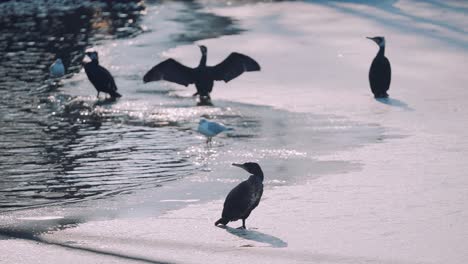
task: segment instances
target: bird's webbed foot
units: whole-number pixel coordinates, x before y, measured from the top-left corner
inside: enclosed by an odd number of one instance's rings
[[[197,92],[192,95],[194,97],[198,95],[200,93]]]
[[[384,93],[377,94],[376,93],[374,97],[377,98],[388,98],[389,97],[388,93],[384,92]]]
[[[199,104],[202,105],[212,106],[211,97],[208,95],[200,95],[199,100]]]

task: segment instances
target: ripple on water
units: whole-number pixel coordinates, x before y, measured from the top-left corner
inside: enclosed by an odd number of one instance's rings
[[[61,84],[43,85],[44,75],[48,69],[43,67],[56,53],[61,44],[71,45],[62,52],[70,55],[63,61],[76,73],[83,49],[98,39],[106,39],[102,31],[139,32],[138,23],[134,23],[133,31],[124,25],[120,31],[113,27],[113,19],[127,21],[126,16],[111,16],[90,12],[98,21],[92,20],[85,30],[73,28],[72,34],[61,39],[51,35],[45,26],[30,27],[44,34],[44,39],[27,33],[23,35],[39,39],[32,45],[49,40],[52,46],[43,51],[27,49],[25,53],[20,51],[29,41],[13,45],[6,54],[7,59],[0,61],[0,72],[7,73],[0,81],[0,207],[0,211],[131,195],[145,189],[155,189],[182,178],[190,178],[192,182],[232,184],[246,178],[244,173],[224,174],[225,168],[233,161],[261,160],[268,177],[267,184],[284,184],[294,178],[305,177],[303,172],[309,171],[311,157],[321,152],[329,152],[362,144],[359,140],[352,141],[362,135],[370,138],[379,133],[377,127],[364,128],[338,117],[329,117],[295,114],[270,108],[224,102],[212,107],[195,107],[192,99],[177,96],[161,88],[161,93],[138,88],[135,93],[126,95],[116,102],[107,100],[96,101],[94,97],[73,96],[54,92]],[[200,117],[216,120],[229,125],[234,130],[219,136],[209,148],[195,130]],[[203,17],[222,25],[230,25],[231,21],[222,18],[208,17],[203,12],[193,18],[188,11],[181,19],[186,19],[189,25],[196,25]],[[212,29],[192,35],[179,35],[174,38],[182,42],[211,36]],[[207,186],[203,185],[199,192],[189,190],[199,196],[205,195]],[[80,80],[68,82],[68,87],[81,84]],[[0,34],[0,46],[9,39]],[[331,167],[330,163],[322,165],[322,170],[327,171]],[[215,194],[220,189],[218,185],[210,185]],[[186,201],[204,200],[196,196]],[[180,202],[180,199],[171,199],[164,202]],[[47,16],[40,21],[51,22]],[[63,19],[63,14],[52,19]],[[155,85],[154,91],[163,87]],[[222,176],[210,172],[222,172]],[[22,24],[19,29],[26,31]],[[154,105],[153,101],[163,103]],[[133,97],[139,100],[126,99]],[[132,75],[131,80],[137,79]]]
[[[123,193],[129,194],[138,190],[160,187],[162,183],[176,180],[193,174],[198,166],[195,158],[204,154],[186,152],[194,146],[203,146],[204,142],[193,130],[196,126],[200,116],[223,119],[234,124],[243,124],[241,116],[230,109],[211,107],[188,107],[184,104],[167,107],[148,107],[145,111],[137,110],[129,103],[104,102],[82,97],[74,97],[61,94],[51,96],[39,103],[39,109],[50,113],[35,130],[18,134],[16,127],[11,124],[12,133],[7,137],[0,138],[0,145],[9,145],[8,149],[4,152],[0,169],[4,176],[0,181],[0,208],[16,208],[42,206],[46,204],[66,203],[101,198]]]

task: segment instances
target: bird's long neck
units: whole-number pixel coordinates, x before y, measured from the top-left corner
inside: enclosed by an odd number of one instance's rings
[[[379,45],[379,50],[376,56],[379,57],[384,57],[385,55],[385,45],[381,45],[380,47]]]
[[[254,176],[261,180],[263,183],[264,177],[264,175],[262,171],[261,170],[256,172],[255,172]]]
[[[202,53],[202,56],[200,60],[199,67],[206,67],[207,55],[206,53]]]

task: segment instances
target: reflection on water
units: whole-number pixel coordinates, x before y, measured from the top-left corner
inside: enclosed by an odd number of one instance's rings
[[[179,16],[173,20],[186,26],[184,33],[175,35],[173,37],[176,42],[183,43],[191,43],[199,40],[213,38],[224,35],[234,35],[243,32],[244,30],[236,26],[234,21],[231,17],[217,16],[211,13],[201,11],[202,7],[198,2],[192,1],[186,1],[189,8],[185,11],[181,12],[180,16]],[[197,10],[197,12],[193,12],[193,10]],[[209,27],[205,26],[209,23]]]
[[[23,9],[18,15],[19,10],[13,11],[21,7],[11,7],[6,4],[0,6],[0,51],[0,73],[2,77],[0,81],[0,90],[27,88],[27,83],[37,84],[48,78],[48,66],[57,58],[61,58],[68,72],[75,72],[79,70],[84,50],[102,40],[107,39],[133,36],[142,31],[139,25],[141,13],[145,7],[138,1],[124,1],[129,3],[123,4],[118,1],[98,2],[89,3],[85,1],[77,6],[63,7],[52,6],[50,10],[44,9],[29,4],[30,13]],[[17,83],[21,80],[26,83]]]
[[[163,89],[164,84],[155,84],[153,88],[144,87],[132,66],[125,69],[126,77],[119,76],[121,83],[131,83],[135,90],[123,89],[125,96],[117,101],[96,101],[95,97],[73,96],[66,91],[90,84],[77,81],[66,82],[64,91],[56,92],[57,86],[48,84],[48,67],[56,57],[62,57],[68,72],[77,73],[84,50],[101,40],[122,37],[131,37],[141,32],[139,24],[142,8],[138,1],[107,1],[103,3],[93,1],[91,5],[51,12],[40,12],[34,15],[9,13],[1,18],[0,53],[0,164],[0,212],[4,211],[81,201],[94,208],[99,206],[95,199],[102,203],[117,201],[119,206],[128,201],[129,207],[152,199],[143,196],[157,197],[161,200],[178,200],[182,198],[196,201],[225,195],[232,183],[245,178],[246,174],[225,170],[234,161],[261,161],[268,176],[265,184],[283,184],[298,178],[304,178],[343,167],[343,164],[314,161],[310,152],[322,154],[357,145],[360,137],[370,138],[379,132],[377,127],[362,128],[346,120],[333,117],[296,114],[264,107],[216,101],[214,106],[197,106],[191,97],[178,96]],[[167,1],[168,5],[181,5],[173,10],[166,8],[165,12],[176,12],[177,21],[185,27],[183,35],[176,29],[170,45],[210,37],[241,32],[231,19],[205,14],[195,2]],[[212,146],[206,146],[204,138],[194,131],[201,116],[225,123],[235,129],[216,138]],[[179,181],[178,190],[159,188],[181,178],[187,179],[184,193],[180,189],[183,181]],[[126,61],[115,61],[112,66],[121,67]],[[156,47],[141,45],[140,48],[152,50]],[[304,175],[312,165],[313,171]],[[220,172],[207,175],[209,171]]]
[[[238,134],[254,132],[253,122],[243,115],[229,108],[188,106],[183,102],[177,105],[135,111],[114,109],[112,104],[88,100],[83,98],[61,95],[51,96],[39,103],[36,111],[43,111],[44,117],[37,121],[31,121],[35,117],[28,115],[21,115],[25,118],[30,118],[30,122],[11,121],[10,126],[2,127],[2,134],[7,135],[0,140],[3,147],[0,168],[3,176],[0,180],[0,207],[4,210],[26,207],[42,206],[46,204],[59,204],[100,198],[123,193],[128,194],[138,190],[155,188],[166,182],[175,180],[193,174],[202,165],[196,161],[205,157],[205,153],[186,151],[194,147],[205,149],[204,141],[192,130],[200,116],[222,120],[238,127]]]
[[[115,102],[93,100],[55,92],[63,83],[53,83],[49,81],[48,67],[57,58],[62,58],[69,78],[80,70],[84,51],[102,41],[111,39],[132,37],[141,32],[141,16],[147,11],[141,1],[124,0],[120,1],[64,1],[62,5],[41,5],[41,1],[22,3],[0,3],[0,84],[0,211],[88,200],[157,187],[165,182],[172,181],[193,173],[197,164],[193,156],[185,150],[201,142],[191,130],[191,123],[203,113],[224,113],[218,108],[195,108],[192,101],[183,101],[176,106],[145,109],[115,108]],[[200,11],[201,6],[191,1],[184,2],[177,21],[187,27],[186,34],[172,35],[173,42],[179,43],[240,32],[229,18],[216,16]],[[151,4],[163,4],[158,1],[150,1]],[[168,96],[165,94],[155,94],[155,96]]]
[[[56,102],[66,98],[56,98],[50,100],[48,91],[57,87],[48,85],[48,68],[55,58],[62,58],[68,73],[74,73],[79,71],[84,50],[102,40],[111,38],[130,37],[142,32],[139,23],[144,7],[139,1],[109,1],[105,2],[93,1],[61,5],[57,4],[44,6],[40,3],[12,1],[0,4],[0,172],[0,208],[12,208],[42,204],[46,202],[79,199],[104,193],[110,191],[116,191],[131,180],[122,176],[119,164],[129,159],[123,152],[132,148],[126,146],[116,147],[116,153],[110,160],[106,160],[106,148],[114,144],[125,132],[113,128],[106,132],[106,137],[96,136],[102,127],[106,126],[102,115],[83,105],[79,107],[71,107]],[[93,175],[98,175],[103,170],[112,173],[110,177],[91,179]],[[151,172],[143,171],[135,177],[143,180]],[[160,151],[149,147],[141,152]],[[100,168],[90,173],[93,164]],[[78,120],[85,115],[85,123]],[[160,162],[162,158],[152,157]],[[56,109],[58,105],[64,109]],[[159,171],[165,167],[160,165]]]

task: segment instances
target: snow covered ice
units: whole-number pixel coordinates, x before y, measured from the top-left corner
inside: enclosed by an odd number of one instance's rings
[[[221,61],[227,52],[233,50],[254,56],[262,67],[262,73],[246,75],[229,84],[218,83],[213,93],[214,103],[229,107],[245,105],[267,106],[264,111],[285,111],[289,113],[328,117],[313,128],[318,134],[303,133],[300,124],[293,130],[284,129],[284,123],[275,119],[258,121],[260,133],[274,133],[277,145],[286,142],[282,148],[259,150],[261,143],[251,150],[236,140],[222,142],[232,145],[232,149],[217,152],[194,147],[188,151],[208,153],[199,162],[210,162],[210,170],[200,172],[184,181],[161,188],[163,194],[187,193],[188,198],[148,196],[147,200],[185,201],[178,208],[157,216],[130,214],[109,219],[74,217],[51,208],[36,212],[44,219],[19,221],[28,213],[19,212],[1,215],[5,227],[16,221],[17,239],[0,239],[1,263],[250,263],[447,263],[462,264],[468,262],[468,167],[467,76],[468,56],[468,4],[463,1],[388,1],[304,1],[223,5],[200,0],[207,13],[231,17],[246,31],[240,34],[200,40],[199,44],[210,46],[210,62]],[[161,36],[171,35],[173,19],[155,26],[156,9],[149,9],[145,23],[158,29],[127,40],[109,42],[98,48],[106,65],[113,65],[122,91],[142,88],[133,84],[135,75],[140,74],[161,57],[173,57],[192,65],[198,62],[192,44],[171,46],[161,40]],[[214,227],[212,223],[218,219],[226,190],[238,184],[239,179],[230,176],[236,172],[224,161],[241,162],[265,159],[275,155],[277,162],[265,164],[265,188],[261,203],[250,216],[247,230]],[[374,100],[368,84],[368,70],[378,48],[365,36],[386,36],[386,55],[392,63],[392,81],[388,99]],[[197,185],[204,180],[214,185],[222,181],[226,189],[211,188],[203,191],[215,193],[216,200],[193,196]],[[170,86],[171,101],[190,98],[191,90]],[[123,111],[132,106],[132,101],[145,96],[136,94],[116,104],[114,109]],[[303,179],[285,185],[267,179],[275,178],[275,173]],[[43,232],[31,239],[22,235],[33,224]],[[148,57],[147,52],[156,42],[160,49]],[[40,229],[42,225],[50,227],[67,225],[64,229]],[[330,130],[346,133],[345,137],[335,137]],[[328,171],[319,169],[319,163],[337,170]],[[82,80],[84,76],[76,75],[69,85]],[[82,96],[86,89],[72,91]],[[195,111],[217,111],[202,107]],[[351,146],[335,149],[333,144]],[[130,67],[126,61],[140,61]],[[171,17],[163,8],[160,15]],[[309,165],[296,167],[300,160]],[[229,153],[237,147],[243,151]]]

